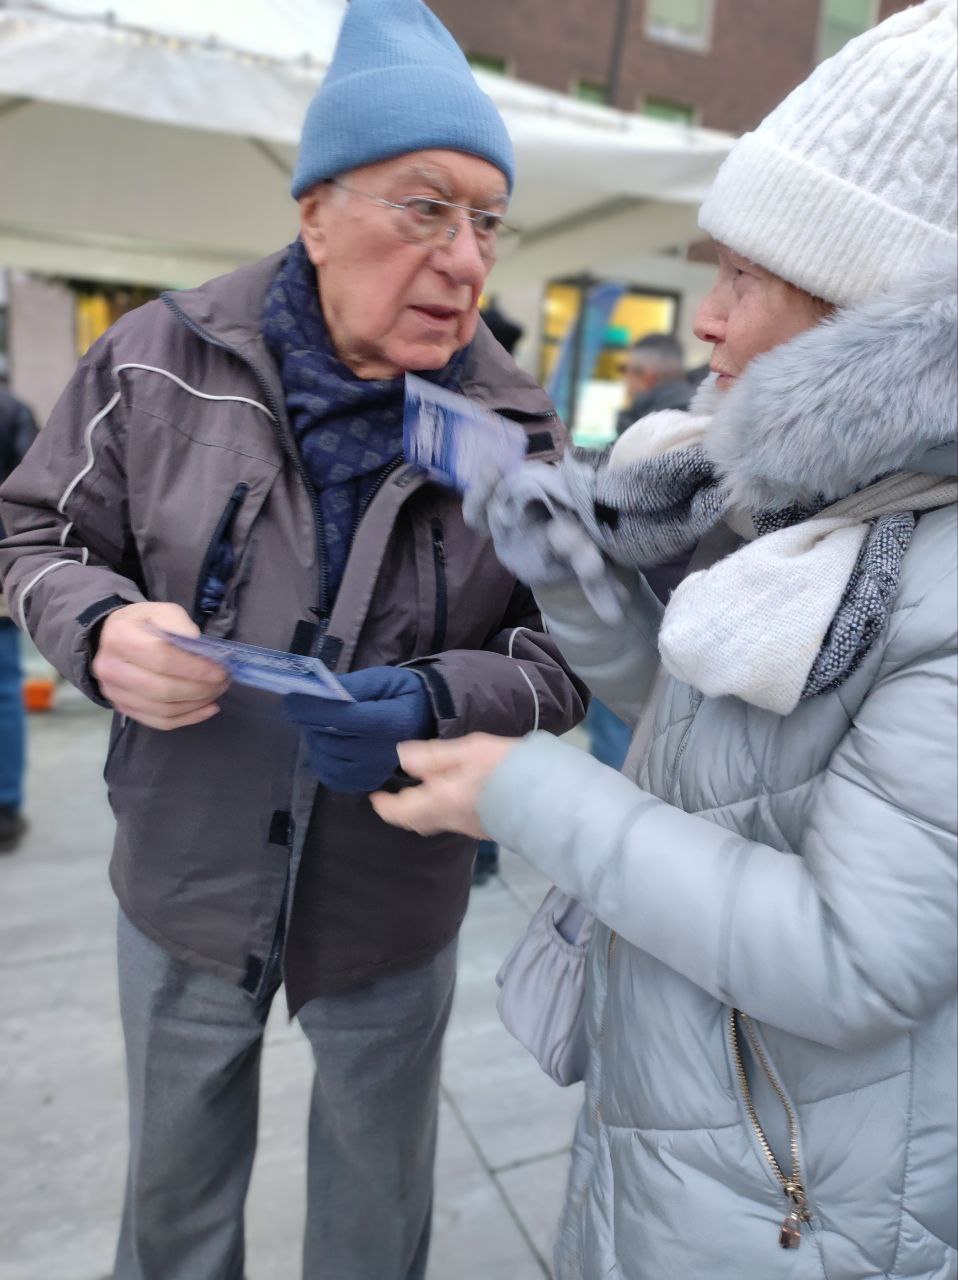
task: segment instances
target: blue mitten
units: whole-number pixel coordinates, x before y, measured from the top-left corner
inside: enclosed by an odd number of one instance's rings
[[[398,768],[397,743],[431,736],[435,730],[435,719],[424,680],[411,669],[382,666],[362,670],[337,677],[355,700],[351,703],[330,701],[299,694],[287,695],[284,700],[288,716],[302,727],[306,738],[311,768],[323,785],[334,791],[354,793],[372,792],[383,785]]]

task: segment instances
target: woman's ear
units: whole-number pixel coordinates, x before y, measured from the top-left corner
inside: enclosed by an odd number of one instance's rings
[[[309,258],[313,265],[318,268],[326,264],[328,236],[328,212],[333,189],[329,183],[322,183],[314,187],[299,198],[301,236]]]

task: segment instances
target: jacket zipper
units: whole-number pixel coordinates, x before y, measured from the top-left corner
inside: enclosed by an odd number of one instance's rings
[[[233,347],[215,338],[190,319],[167,294],[163,294],[163,301],[188,329],[204,341],[234,356],[249,369],[261,391],[273,422],[274,432],[284,454],[289,457],[304,485],[312,507],[319,565],[319,610],[321,620],[327,620],[328,584],[328,569],[325,542],[325,531],[318,494],[305,468],[297,450],[287,437],[282,426],[282,415],[270,387],[254,363]]]
[[[404,456],[400,454],[381,469],[370,491],[360,506],[353,524],[352,535],[354,540],[364,516],[387,481],[405,462]]]
[[[430,650],[434,654],[440,652],[445,641],[448,616],[448,598],[445,543],[443,526],[440,518],[434,518],[431,523],[433,556],[435,569],[436,591],[435,625]]]
[[[733,1008],[729,1015],[729,1038],[739,1084],[747,1114],[765,1158],[789,1203],[789,1208],[780,1228],[779,1243],[783,1249],[796,1249],[801,1245],[801,1227],[812,1219],[802,1178],[799,1154],[797,1122],[794,1111],[755,1033],[751,1017]],[[773,1152],[758,1118],[745,1070],[740,1036],[743,1031],[753,1053],[785,1111],[788,1123],[791,1166],[790,1176],[786,1177]]]
[[[216,610],[205,609],[201,608],[201,599],[205,582],[218,547],[229,532],[240,508],[248,495],[250,487],[246,482],[240,482],[236,486],[217,523],[201,563],[194,600],[193,619],[203,629]]]
[[[611,969],[614,951],[618,935],[615,930],[610,930],[607,952],[606,993],[596,1045],[597,1050],[602,1043],[606,1026],[609,997],[609,987],[611,979]],[[593,1105],[593,1115],[597,1124],[601,1119],[600,1099],[598,1095]]]
[[[673,768],[673,779],[677,779],[678,771],[685,753],[694,722],[694,718],[703,699],[703,695],[696,691],[692,691],[690,702],[690,719],[676,752]]]

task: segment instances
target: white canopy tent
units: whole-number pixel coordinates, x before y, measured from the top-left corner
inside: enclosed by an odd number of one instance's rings
[[[189,285],[270,251],[294,236],[297,212],[288,191],[298,133],[309,101],[328,66],[346,0],[57,0],[50,4],[0,0],[0,265],[45,273],[164,286]],[[517,146],[519,178],[511,216],[524,232],[518,251],[496,268],[495,288],[510,287],[685,243],[695,235],[695,206],[732,141],[722,134],[595,107],[503,77],[479,74],[478,79],[500,108]]]

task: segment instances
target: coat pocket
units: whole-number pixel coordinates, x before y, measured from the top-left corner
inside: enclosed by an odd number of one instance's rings
[[[221,607],[236,566],[236,555],[232,535],[237,516],[250,491],[250,485],[240,481],[235,487],[217,522],[203,558],[198,575],[192,611],[193,618],[202,631]]]

